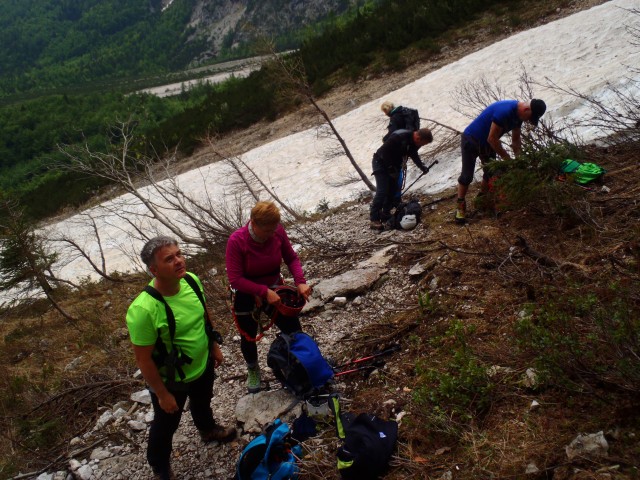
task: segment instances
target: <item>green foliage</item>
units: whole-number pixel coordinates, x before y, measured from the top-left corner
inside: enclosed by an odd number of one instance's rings
[[[328,212],[330,208],[328,200],[324,197],[318,204],[316,207],[316,213],[320,214]]]
[[[419,361],[416,366],[416,372],[419,377],[418,386],[413,393],[413,400],[426,409],[428,420],[433,423],[435,428],[448,430],[454,428],[450,423],[469,422],[476,416],[486,412],[491,402],[494,386],[487,373],[487,368],[472,352],[467,343],[467,337],[473,333],[473,328],[465,326],[463,322],[455,321],[440,341],[443,346],[440,352],[448,358],[435,368],[432,361]]]
[[[428,291],[424,292],[420,291],[418,293],[418,303],[421,313],[425,314],[426,313],[434,313],[438,310],[437,305],[434,299]]]
[[[605,383],[629,391],[640,391],[640,304],[634,294],[634,284],[613,283],[603,286],[576,284],[562,291],[549,288],[543,301],[539,304],[529,306],[530,314],[516,323],[517,340],[521,350],[533,356],[537,367],[550,382],[573,389],[581,389],[590,385]]]
[[[574,202],[583,192],[555,181],[561,164],[566,158],[581,158],[583,155],[576,146],[568,143],[555,143],[542,148],[531,148],[524,151],[521,155],[514,159],[506,161],[494,161],[485,165],[486,172],[497,178],[493,184],[491,193],[488,199],[483,199],[483,203],[497,205],[497,210],[506,209],[517,209],[527,207],[532,207],[545,214],[567,216],[572,215]]]
[[[10,332],[4,337],[4,341],[6,344],[13,343],[34,333],[33,329],[20,325],[19,327]]]
[[[195,88],[177,97],[159,98],[153,95],[126,95],[114,92],[105,94],[55,95],[0,107],[0,191],[8,192],[18,199],[31,217],[42,218],[57,213],[63,206],[78,206],[92,197],[105,184],[103,180],[85,177],[51,168],[52,165],[65,162],[66,158],[58,149],[58,145],[77,145],[83,142],[93,151],[106,152],[110,143],[118,142],[110,128],[122,121],[130,121],[136,124],[136,141],[133,150],[149,156],[178,146],[183,153],[190,153],[208,132],[223,133],[233,129],[246,127],[264,118],[274,119],[278,111],[270,81],[264,72],[256,72],[245,79],[230,78],[226,83],[213,86],[206,84]]]
[[[44,419],[37,417],[26,417],[18,420],[18,433],[27,448],[38,449],[49,447],[64,439],[63,438],[65,429],[64,419],[60,418]]]
[[[404,69],[404,65],[402,62],[401,57],[398,51],[386,51],[383,56],[383,59],[389,70],[396,71],[400,71]]]
[[[440,53],[441,47],[434,39],[430,38],[424,38],[416,42],[416,47],[420,50],[428,52],[433,54]]]
[[[43,239],[35,230],[35,225],[23,212],[10,202],[3,203],[3,208],[6,212],[6,216],[0,225],[0,289],[23,288],[29,289],[36,287],[47,293],[53,290],[46,276],[57,259],[57,254],[50,252]]]
[[[520,26],[521,25],[523,21],[521,17],[519,15],[515,14],[510,14],[508,17],[508,22],[510,26],[515,28]]]
[[[343,20],[330,26],[317,35],[304,40],[301,50],[310,85],[343,68],[347,69],[346,75],[354,79],[353,64],[365,67],[374,61],[376,53],[384,46],[387,60],[393,60],[392,52],[398,52],[414,44],[422,49],[436,49],[433,39],[451,27],[459,25],[494,4],[509,3],[502,0],[408,0],[401,2],[390,0],[383,0],[378,4],[368,3],[343,16]],[[398,62],[385,62],[393,69],[402,68]]]
[[[193,32],[187,26],[191,18],[192,4],[191,0],[175,0],[170,9],[160,13],[160,3],[146,0],[90,0],[50,2],[45,0],[31,0],[22,2],[5,2],[0,12],[0,63],[3,67],[0,77],[0,97],[26,91],[88,83],[92,81],[153,74],[183,68],[206,47],[204,39],[189,39]]]

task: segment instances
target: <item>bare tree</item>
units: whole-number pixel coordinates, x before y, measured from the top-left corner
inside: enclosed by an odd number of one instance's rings
[[[9,200],[2,200],[2,210],[6,212],[0,225],[0,289],[16,289],[19,294],[27,295],[35,289],[41,290],[54,308],[68,320],[77,321],[74,317],[65,311],[54,298],[54,284],[61,282],[52,274],[52,267],[56,263],[58,256],[49,250],[43,237],[36,232],[35,225],[30,221],[16,202]]]
[[[548,79],[544,85],[548,88],[576,98],[583,104],[589,107],[588,113],[574,123],[576,127],[588,127],[597,129],[602,132],[603,141],[613,144],[630,140],[640,139],[640,100],[635,92],[640,85],[640,81],[630,78],[625,86],[607,85],[607,92],[606,99],[585,94],[572,87],[559,85]]]
[[[272,62],[269,62],[273,68],[276,84],[280,85],[281,95],[292,98],[302,100],[308,102],[323,119],[326,127],[330,130],[334,138],[339,144],[343,152],[347,157],[360,178],[371,191],[375,191],[375,186],[356,162],[345,141],[338,131],[327,112],[318,103],[308,82],[306,72],[302,58],[297,52],[286,55],[277,55],[272,41],[264,40],[267,50],[272,54]]]
[[[121,282],[124,280],[114,277],[108,273],[107,265],[99,229],[96,220],[92,214],[88,212],[84,212],[75,216],[73,222],[78,230],[88,227],[90,231],[89,237],[94,241],[98,248],[99,262],[95,261],[91,255],[88,247],[66,233],[50,240],[61,243],[67,246],[73,253],[70,258],[71,262],[76,258],[81,257],[88,262],[93,270],[104,279],[114,282]]]
[[[137,218],[146,217],[150,225],[154,220],[185,243],[207,248],[227,238],[239,224],[233,208],[229,208],[224,199],[215,199],[208,190],[207,183],[209,179],[201,178],[205,193],[200,199],[184,191],[175,173],[176,151],[170,152],[162,159],[157,155],[150,157],[131,150],[134,140],[134,125],[124,122],[115,127],[121,141],[118,145],[110,146],[106,153],[94,151],[86,144],[80,147],[60,145],[60,151],[66,155],[68,161],[56,167],[105,179],[133,197],[145,207],[146,213],[142,214],[136,206],[120,205],[113,212],[120,218],[126,219],[132,215]],[[143,236],[147,226],[140,224],[135,230]]]

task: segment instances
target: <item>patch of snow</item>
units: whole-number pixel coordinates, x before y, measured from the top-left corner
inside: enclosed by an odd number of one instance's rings
[[[640,71],[631,72],[627,66],[640,64],[640,53],[626,27],[631,16],[625,9],[637,7],[637,0],[613,0],[606,3],[539,27],[516,34],[426,75],[416,81],[334,119],[335,126],[343,137],[359,165],[368,175],[371,171],[371,157],[380,145],[387,121],[378,108],[383,99],[417,108],[422,115],[460,130],[465,128],[470,119],[456,111],[452,94],[463,84],[484,78],[508,91],[514,90],[523,67],[534,80],[543,81],[548,78],[557,84],[608,101],[607,86],[639,88]],[[297,209],[313,212],[320,202],[328,201],[333,207],[360,197],[367,191],[362,182],[340,185],[341,181],[355,172],[345,155],[326,161],[325,154],[336,142],[319,135],[315,127],[273,141],[247,152],[241,158],[261,179],[266,179],[278,196]],[[90,210],[97,220],[109,270],[126,272],[137,268],[133,262],[142,245],[132,239],[130,226],[107,210],[118,202],[126,201],[129,212],[142,214],[146,209],[131,195],[125,195]],[[194,196],[204,197],[206,190],[212,198],[232,200],[234,174],[226,163],[219,161],[178,176],[179,185]],[[411,188],[424,194],[435,194],[455,185],[460,171],[460,155],[456,152],[438,158],[439,162]],[[561,124],[585,116],[586,106],[572,96],[540,88],[533,95],[546,101],[548,109],[543,119]],[[94,255],[99,254],[92,230],[78,226],[77,215],[48,227],[49,231],[70,233]],[[70,259],[57,273],[62,278],[96,277],[88,265],[80,259]],[[580,133],[586,141],[601,136],[603,132],[586,128]],[[413,182],[420,172],[410,164],[407,183]],[[420,151],[427,162],[431,162],[428,148]]]

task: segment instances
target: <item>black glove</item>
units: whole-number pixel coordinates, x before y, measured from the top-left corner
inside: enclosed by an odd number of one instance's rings
[[[428,173],[429,169],[429,168],[424,165],[421,165],[420,168],[423,174],[424,174]]]

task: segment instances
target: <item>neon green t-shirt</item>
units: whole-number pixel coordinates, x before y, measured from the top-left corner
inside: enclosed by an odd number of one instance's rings
[[[193,381],[201,376],[206,368],[208,356],[208,339],[204,327],[204,309],[196,294],[184,279],[180,279],[180,291],[172,296],[163,297],[173,312],[176,323],[176,329],[173,343],[192,359],[192,364],[186,364],[181,367],[185,375],[185,382]],[[152,297],[147,292],[141,292],[127,310],[126,321],[132,343],[137,346],[146,346],[155,345],[159,331],[167,351],[171,351],[171,342],[165,307],[162,303]],[[166,381],[166,368],[162,366],[159,370],[162,377]],[[191,274],[202,291],[202,285],[200,281],[195,275]],[[181,381],[177,371],[175,381]],[[153,280],[148,284],[153,286]]]

